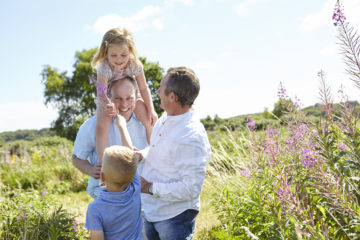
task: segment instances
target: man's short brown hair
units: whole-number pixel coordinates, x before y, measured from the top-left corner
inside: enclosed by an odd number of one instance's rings
[[[200,89],[200,85],[199,80],[192,69],[185,67],[177,67],[175,68],[170,68],[167,72],[166,76],[167,80],[165,92],[167,95],[172,92],[178,96],[178,100],[182,107],[187,106],[192,106],[199,93]]]

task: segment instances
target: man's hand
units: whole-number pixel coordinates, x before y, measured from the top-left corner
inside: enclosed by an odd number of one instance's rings
[[[97,163],[97,164],[91,167],[89,173],[89,175],[95,178],[95,179],[99,179],[100,177],[101,167],[102,167],[100,163]]]
[[[156,112],[153,110],[150,112],[150,116],[149,117],[151,125],[154,126],[157,120],[158,120],[158,116]]]
[[[141,183],[141,192],[143,193],[150,194],[149,189],[152,184],[152,183],[147,181],[142,177],[140,177]]]

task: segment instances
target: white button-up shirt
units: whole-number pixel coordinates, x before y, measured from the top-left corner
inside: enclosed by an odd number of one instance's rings
[[[174,217],[188,209],[200,210],[200,194],[206,170],[206,165],[209,161],[211,157],[211,151],[206,132],[201,122],[195,117],[193,112],[188,112],[184,114],[176,116],[169,116],[165,113],[156,123],[153,129],[150,141],[150,145],[142,151],[144,159],[142,175],[146,180],[153,183],[153,195],[147,194],[142,194],[142,200],[145,217],[148,221],[152,222],[165,220]]]
[[[98,155],[96,149],[96,116],[93,116],[84,122],[81,126],[77,134],[74,144],[73,154],[80,159],[85,160],[90,159],[91,165],[95,165],[99,162]],[[147,146],[146,133],[145,127],[141,123],[136,117],[134,112],[131,117],[127,123],[127,128],[132,142],[135,147],[139,149],[143,149]],[[116,125],[114,118],[111,123],[108,136],[108,140],[109,146],[116,145],[122,145],[121,139],[121,135],[120,131]],[[100,179],[96,179],[89,175],[87,191],[92,198],[97,198],[101,192],[101,188],[99,187]],[[138,167],[139,173],[141,172],[142,164],[139,164]]]

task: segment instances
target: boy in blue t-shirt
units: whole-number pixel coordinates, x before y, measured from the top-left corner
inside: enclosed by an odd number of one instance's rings
[[[98,199],[89,204],[87,212],[85,227],[90,230],[90,238],[93,240],[107,240],[116,239],[143,240],[142,229],[141,207],[140,192],[141,188],[139,176],[137,173],[137,168],[138,158],[132,150],[126,147],[120,146],[112,146],[105,149],[104,153],[102,169],[100,176],[102,181],[105,183],[107,190],[102,190]]]

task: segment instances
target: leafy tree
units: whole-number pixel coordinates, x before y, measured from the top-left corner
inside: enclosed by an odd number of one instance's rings
[[[161,68],[158,62],[147,62],[146,58],[141,57],[139,58],[142,63],[144,67],[144,72],[147,82],[148,86],[150,90],[155,110],[159,116],[160,116],[163,111],[163,110],[160,106],[160,99],[157,93],[157,90],[160,86],[160,82],[164,75],[164,71],[162,67]]]
[[[275,116],[280,117],[285,114],[289,111],[288,109],[294,106],[291,100],[287,99],[281,99],[274,104],[274,108],[272,112]]]
[[[95,114],[96,108],[95,97],[96,99],[96,89],[95,85],[90,79],[91,75],[96,77],[96,74],[91,66],[91,60],[98,49],[94,48],[93,49],[78,51],[75,55],[75,62],[73,66],[74,70],[72,76],[68,76],[66,71],[61,72],[57,69],[50,66],[44,66],[42,73],[42,82],[45,87],[44,94],[45,104],[53,104],[58,110],[58,118],[51,124],[57,135],[74,140],[77,132],[80,126],[86,119]],[[163,76],[163,70],[158,63],[151,62],[147,62],[145,57],[140,59],[144,66],[144,73],[154,101],[154,106],[157,113],[161,115],[160,101],[156,93],[157,88],[159,87],[160,81]]]

